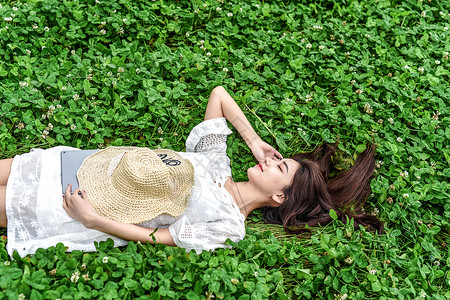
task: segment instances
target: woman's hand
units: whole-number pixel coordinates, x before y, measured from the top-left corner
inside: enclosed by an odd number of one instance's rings
[[[98,215],[94,210],[91,202],[85,190],[81,192],[79,188],[75,189],[72,194],[71,191],[72,186],[73,185],[69,184],[65,191],[65,193],[63,196],[63,207],[64,209],[70,217],[78,221],[88,228],[91,228],[95,219]]]
[[[272,159],[276,158],[281,159],[282,155],[274,148],[265,142],[260,139],[252,141],[250,148],[253,154],[258,161],[259,162],[263,163],[267,157]]]

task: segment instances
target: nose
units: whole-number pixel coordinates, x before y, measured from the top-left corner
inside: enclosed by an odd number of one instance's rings
[[[268,166],[274,162],[274,160],[268,157],[266,157],[265,160],[265,164]]]

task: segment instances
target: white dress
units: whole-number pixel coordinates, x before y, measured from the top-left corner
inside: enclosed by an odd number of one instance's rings
[[[8,221],[7,233],[8,237],[7,250],[11,257],[14,249],[22,256],[35,253],[37,248],[48,248],[61,242],[68,247],[68,251],[78,250],[87,251],[96,251],[94,241],[104,241],[109,238],[113,239],[115,246],[124,246],[128,241],[94,230],[85,228],[82,224],[69,217],[62,207],[60,157],[60,151],[74,148],[59,146],[47,150],[35,149],[28,153],[14,157],[6,191],[6,210]],[[185,158],[190,160],[194,166],[194,184],[186,211],[178,217],[163,215],[138,225],[146,227],[157,228],[169,227],[169,231],[176,245],[197,252],[229,246],[224,243],[229,238],[236,243],[245,237],[245,218],[224,186],[227,177],[231,176],[230,161],[226,153],[226,137],[233,132],[228,127],[225,118],[206,120],[194,127],[186,142],[186,152],[178,152]]]

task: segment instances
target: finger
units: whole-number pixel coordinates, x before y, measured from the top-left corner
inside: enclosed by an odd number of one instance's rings
[[[69,196],[70,198],[72,185],[70,184],[69,183],[65,191],[65,196],[67,200]]]
[[[81,193],[81,197],[84,199],[87,198],[87,193],[84,189]]]
[[[278,159],[282,159],[283,157],[283,156],[280,152],[275,149],[274,148],[275,154],[274,154]]]
[[[73,191],[73,195],[76,196],[81,196],[81,191],[79,187],[77,188]]]

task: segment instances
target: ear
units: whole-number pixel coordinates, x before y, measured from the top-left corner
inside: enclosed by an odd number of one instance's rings
[[[280,206],[284,203],[285,199],[285,195],[283,193],[279,193],[277,194],[273,194],[272,196],[272,200]]]

